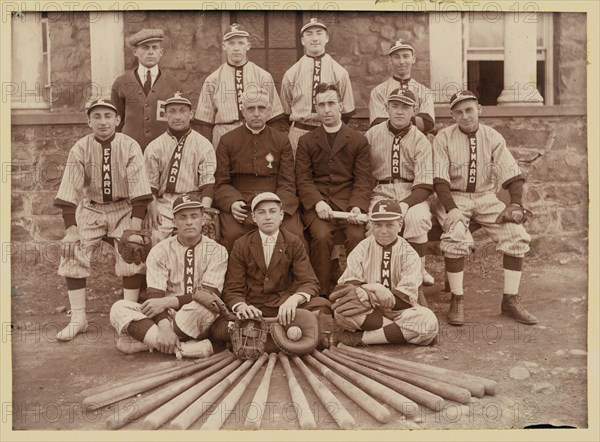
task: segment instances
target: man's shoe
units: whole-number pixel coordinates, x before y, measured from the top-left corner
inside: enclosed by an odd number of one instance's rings
[[[425,286],[433,286],[435,282],[434,277],[430,274],[427,271],[423,266],[422,269],[422,280],[423,280],[422,284]]]
[[[128,335],[121,335],[118,339],[116,344],[116,348],[123,353],[130,354],[148,351],[152,348],[140,341],[139,341]]]
[[[340,343],[353,347],[359,347],[366,346],[362,340],[363,332],[361,331],[355,332],[345,331],[340,332],[335,332],[331,334],[330,339],[330,347],[333,347]]]
[[[74,339],[78,334],[88,331],[88,323],[85,315],[82,316],[74,317],[72,316],[70,321],[68,325],[57,333],[56,339],[60,341],[70,341]]]
[[[199,340],[191,340],[185,341],[180,343],[180,349],[176,350],[176,356],[179,360],[181,357],[202,358],[210,357],[213,353],[213,348],[212,344],[209,339]]]
[[[447,317],[449,324],[458,326],[462,326],[464,323],[464,307],[463,300],[464,296],[460,294],[460,296],[452,294],[451,299],[450,305]]]
[[[536,317],[528,312],[520,303],[520,296],[516,295],[510,295],[504,294],[501,306],[501,312],[505,315],[511,317],[517,321],[521,323],[533,325],[539,323]]]

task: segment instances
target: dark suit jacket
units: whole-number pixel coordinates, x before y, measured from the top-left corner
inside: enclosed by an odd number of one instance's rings
[[[306,250],[300,238],[286,230],[280,230],[268,269],[266,268],[262,242],[259,231],[255,230],[239,238],[235,243],[229,257],[223,292],[223,300],[230,309],[238,302],[245,302],[258,308],[265,306],[272,307],[278,307],[282,304],[293,294],[299,291],[314,297],[319,295],[319,282],[311,266]]]
[[[325,130],[322,126],[300,137],[296,154],[296,177],[298,194],[304,210],[303,219],[305,225],[309,225],[316,216],[315,206],[321,199],[345,212],[353,207],[359,207],[363,212],[367,212],[372,191],[375,186],[375,181],[372,175],[370,147],[365,136],[343,124],[335,140],[334,146],[330,148]]]

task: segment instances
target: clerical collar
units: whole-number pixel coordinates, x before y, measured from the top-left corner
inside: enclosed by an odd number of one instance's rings
[[[406,126],[402,128],[396,128],[391,124],[390,120],[388,120],[387,125],[389,130],[396,136],[401,135],[402,137],[406,135],[411,128],[412,124],[411,122]]]
[[[245,123],[246,128],[255,135],[257,135],[259,134],[265,129],[266,125],[261,128],[262,129],[256,130],[251,128]]]
[[[168,133],[179,141],[183,136],[189,134],[190,131],[191,133],[191,129],[192,128],[188,127],[186,128],[181,130],[177,130],[170,128],[167,129]]]
[[[308,54],[304,54],[309,58],[311,58],[317,60],[323,58],[326,53],[327,52],[323,52],[323,53],[317,56],[312,56]]]
[[[477,127],[474,131],[468,132],[465,131],[460,128],[460,126],[458,126],[459,130],[466,135],[473,135],[478,131],[479,127],[478,125]]]
[[[234,65],[230,63],[227,60],[227,65],[228,65],[233,68],[240,68],[246,65],[248,62],[249,61],[247,57],[244,62],[238,65]]]
[[[411,77],[409,77],[405,79],[403,79],[395,75],[394,74],[393,79],[394,79],[402,83],[408,83],[411,79]]]
[[[327,133],[336,133],[341,129],[342,123],[341,121],[337,126],[330,127],[323,125],[323,127]]]
[[[113,135],[107,139],[105,140],[101,140],[95,136],[94,137],[95,141],[96,141],[100,144],[110,144],[114,139],[116,134],[114,132]]]

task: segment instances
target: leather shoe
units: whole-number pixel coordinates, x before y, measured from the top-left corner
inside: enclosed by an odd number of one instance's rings
[[[464,317],[464,312],[463,295],[459,295],[451,294],[451,300],[450,305],[447,317],[449,324],[458,326],[462,326],[465,320]]]
[[[537,324],[538,321],[536,317],[530,313],[521,305],[520,300],[520,296],[516,295],[510,295],[504,294],[501,306],[501,312],[505,315],[513,318],[518,322],[526,324]]]

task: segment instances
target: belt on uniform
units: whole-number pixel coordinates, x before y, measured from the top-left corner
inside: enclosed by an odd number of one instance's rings
[[[293,123],[294,127],[304,130],[310,131],[320,126],[318,126],[307,124],[295,121]]]
[[[380,180],[378,181],[378,185],[392,184],[403,183],[413,183],[411,182],[413,181],[402,178],[389,178],[391,179]]]
[[[113,201],[103,202],[97,202],[93,200],[90,200],[90,203],[93,204],[97,204],[101,205],[111,203],[115,203],[120,202],[126,200],[126,198],[120,198],[118,199]]]

